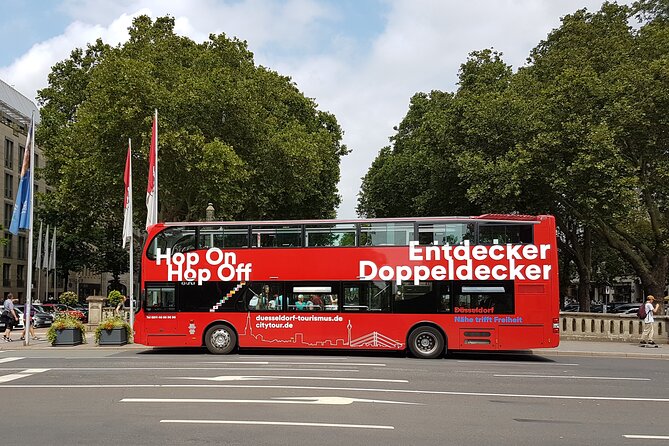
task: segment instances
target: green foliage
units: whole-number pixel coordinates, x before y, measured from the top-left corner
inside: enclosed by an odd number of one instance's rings
[[[84,324],[78,319],[74,317],[65,315],[58,315],[52,325],[47,329],[46,336],[48,341],[52,344],[56,341],[57,336],[57,332],[64,329],[77,329],[81,331],[82,339],[84,343],[86,343],[85,328]]]
[[[58,299],[59,303],[71,306],[77,305],[79,303],[79,299],[77,294],[75,292],[71,291],[66,291],[62,293],[61,293]]]
[[[53,66],[47,87],[39,91],[38,99],[42,107],[38,137],[48,162],[43,174],[55,190],[41,197],[40,215],[71,237],[62,249],[59,245],[59,259],[75,271],[85,265],[117,276],[127,270],[127,253],[121,248],[123,180],[128,138],[133,140],[133,196],[143,200],[148,169],[148,152],[154,108],[159,112],[160,221],[203,220],[208,202],[213,203],[218,218],[240,220],[333,217],[340,200],[337,194],[340,158],[349,151],[341,144],[342,132],[333,115],[317,109],[317,103],[303,95],[289,78],[256,64],[245,42],[220,34],[200,44],[174,33],[174,18],[135,17],[128,42],[114,48],[99,41],[72,52],[69,58]],[[145,206],[134,206],[135,227],[144,227]]]
[[[121,317],[115,316],[102,321],[95,331],[94,335],[95,343],[99,345],[100,336],[102,331],[105,330],[110,331],[114,329],[121,328],[125,328],[128,339],[128,342],[132,343],[132,330],[128,322]]]
[[[364,178],[357,211],[367,216],[458,215],[485,212],[553,213],[558,218],[562,258],[575,262],[585,286],[595,270],[601,278],[633,268],[648,294],[663,294],[669,259],[669,159],[665,150],[669,145],[669,24],[666,0],[647,0],[630,7],[606,2],[597,13],[580,10],[563,18],[562,23],[531,51],[528,65],[514,73],[491,49],[472,53],[460,69],[458,90],[454,93],[433,92],[416,94],[392,141],[394,146],[383,148]],[[611,259],[611,251],[593,258],[593,245],[607,243],[619,259]],[[630,26],[633,16],[638,18],[639,26]]]
[[[124,296],[118,291],[117,290],[113,290],[111,291],[110,291],[107,297],[107,305],[115,307],[122,300]]]

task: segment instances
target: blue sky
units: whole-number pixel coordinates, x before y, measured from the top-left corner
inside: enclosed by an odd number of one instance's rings
[[[458,69],[471,51],[492,47],[504,54],[503,59],[515,68],[523,65],[531,49],[553,29],[560,25],[560,17],[581,8],[600,9],[601,0],[319,0],[0,0],[0,39],[4,43],[0,58],[0,78],[31,99],[47,84],[47,76],[53,64],[68,57],[70,51],[100,37],[108,44],[117,44],[127,39],[127,28],[135,15],[144,14],[156,17],[168,14],[175,18],[177,33],[202,42],[211,33],[224,33],[247,41],[255,56],[256,62],[292,78],[305,95],[314,98],[320,109],[333,112],[344,131],[344,143],[353,151],[341,161],[342,178],[339,187],[343,200],[338,217],[353,219],[360,182],[378,152],[393,134],[393,129],[406,113],[412,94],[434,90],[451,91],[455,89]]]
[[[0,42],[11,42],[11,45],[5,45],[0,55],[0,66],[6,66],[16,58],[29,50],[34,43],[45,40],[61,33],[69,22],[69,17],[59,9],[59,3],[45,0],[27,1],[28,0],[12,1],[0,1],[0,15],[3,19],[0,28]]]

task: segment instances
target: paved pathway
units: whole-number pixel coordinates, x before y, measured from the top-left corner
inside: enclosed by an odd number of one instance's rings
[[[619,357],[665,359],[669,359],[669,344],[660,345],[656,348],[640,347],[638,343],[618,342],[566,341],[562,341],[559,347],[555,349],[536,349],[523,352],[544,356],[598,356]],[[46,339],[46,328],[35,330],[40,340],[31,340],[27,347],[20,339],[21,333],[17,331],[12,332],[13,342],[0,342],[0,350],[32,349],[48,349],[55,348],[68,349],[72,348],[77,349],[134,350],[152,348],[137,344],[128,344],[124,346],[99,346],[95,344],[93,332],[87,333],[87,343],[77,346],[70,346],[52,347]]]

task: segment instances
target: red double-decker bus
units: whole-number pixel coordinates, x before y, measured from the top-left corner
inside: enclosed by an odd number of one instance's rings
[[[447,350],[508,350],[558,346],[559,340],[559,293],[555,221],[552,216],[484,215],[476,217],[392,218],[381,219],[244,222],[168,223],[151,226],[141,260],[141,305],[135,319],[136,342],[149,346],[192,347],[205,346],[213,354],[227,354],[238,348],[255,348],[408,350],[418,358],[441,357]]]

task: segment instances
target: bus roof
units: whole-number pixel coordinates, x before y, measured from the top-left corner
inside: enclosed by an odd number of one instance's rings
[[[385,223],[414,221],[419,222],[435,222],[446,221],[457,222],[468,221],[491,222],[517,222],[521,221],[531,223],[537,223],[549,216],[543,215],[538,216],[515,214],[484,214],[479,216],[459,216],[411,217],[373,218],[363,219],[315,219],[293,220],[274,220],[252,221],[210,221],[188,222],[167,222],[158,224],[166,227],[179,226],[225,225],[223,226],[238,225],[286,225],[309,224],[370,223]]]

